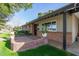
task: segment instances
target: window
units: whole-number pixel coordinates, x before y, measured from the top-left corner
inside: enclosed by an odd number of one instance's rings
[[[48,27],[48,31],[56,31],[57,30],[56,21],[52,22],[51,22]]]
[[[37,25],[37,30],[39,31],[40,30],[39,25],[38,23]]]
[[[56,21],[52,22],[42,24],[43,27],[42,28],[43,30],[45,25],[47,30],[48,31],[56,31],[57,29]]]
[[[45,24],[42,24],[42,31],[47,31],[47,23],[43,23]]]

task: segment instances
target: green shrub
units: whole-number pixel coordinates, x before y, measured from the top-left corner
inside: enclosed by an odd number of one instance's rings
[[[31,35],[30,31],[22,30],[20,31],[15,31],[15,36],[19,36],[26,35]]]

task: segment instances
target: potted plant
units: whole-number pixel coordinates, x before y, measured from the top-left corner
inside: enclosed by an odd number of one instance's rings
[[[42,35],[43,37],[47,37],[47,26],[45,24],[42,28]]]

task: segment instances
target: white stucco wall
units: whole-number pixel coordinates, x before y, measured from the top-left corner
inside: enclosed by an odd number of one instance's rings
[[[72,14],[72,43],[74,43],[75,42],[78,31],[78,19],[74,16],[76,15]]]

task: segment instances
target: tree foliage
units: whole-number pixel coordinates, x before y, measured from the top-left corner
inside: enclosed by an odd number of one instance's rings
[[[10,15],[21,10],[22,9],[26,10],[27,8],[31,8],[32,6],[32,4],[28,3],[0,3],[0,17],[4,18],[5,17]]]
[[[38,17],[41,17],[45,15],[53,12],[53,10],[49,10],[48,12],[41,13],[43,12],[38,13]]]
[[[32,7],[32,4],[30,3],[0,3],[0,27],[2,23],[3,25],[5,22],[5,20],[4,19],[11,15],[15,14],[14,13],[19,11],[23,9],[23,10],[27,10],[27,9]]]
[[[15,31],[20,31],[21,29],[21,27],[19,26],[17,26],[12,29]]]

